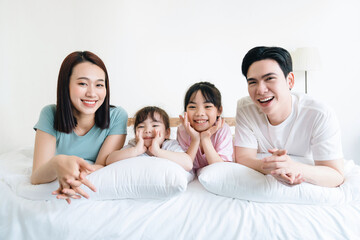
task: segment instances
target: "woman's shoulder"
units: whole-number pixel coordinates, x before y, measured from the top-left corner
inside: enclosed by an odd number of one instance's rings
[[[56,105],[54,104],[49,104],[51,105],[47,105],[43,107],[41,111],[40,116],[49,116],[54,117],[56,112]]]
[[[44,106],[42,109],[42,111],[56,112],[56,104],[51,104]]]
[[[126,118],[127,120],[128,116],[128,115],[125,109],[119,106],[111,106],[110,109],[110,117],[111,119],[116,118]]]

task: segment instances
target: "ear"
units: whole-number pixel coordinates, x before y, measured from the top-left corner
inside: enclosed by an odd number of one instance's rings
[[[222,105],[218,110],[218,116],[220,116],[222,114],[223,110]]]
[[[294,73],[292,72],[290,72],[287,77],[286,79],[288,86],[290,90],[294,87]]]
[[[166,128],[165,135],[165,139],[169,139],[170,137],[170,133],[171,131],[169,127],[167,130]]]

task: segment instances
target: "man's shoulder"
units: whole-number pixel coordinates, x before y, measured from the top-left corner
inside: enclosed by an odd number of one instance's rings
[[[256,106],[252,100],[249,96],[245,96],[247,97],[244,97],[238,100],[237,105],[238,110],[240,108],[249,108],[249,107],[251,108],[256,107]]]
[[[293,93],[293,94],[297,99],[299,108],[302,110],[304,110],[314,112],[322,113],[324,114],[329,112],[333,110],[324,102],[320,100],[306,94],[298,93]]]

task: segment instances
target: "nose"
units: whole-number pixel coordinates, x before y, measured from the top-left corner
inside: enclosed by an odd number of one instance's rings
[[[197,116],[201,116],[204,115],[204,108],[203,107],[199,107],[197,108],[196,109],[195,115]]]
[[[144,133],[148,134],[152,133],[152,128],[150,127],[145,127],[144,129]]]
[[[262,95],[268,91],[267,87],[265,82],[261,81],[258,83],[258,85],[256,91],[257,94]]]
[[[87,87],[86,93],[86,97],[94,97],[96,96],[95,91],[94,85],[93,87],[91,84]]]

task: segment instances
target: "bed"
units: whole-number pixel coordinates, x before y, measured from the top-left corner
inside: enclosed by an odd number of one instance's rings
[[[28,147],[0,155],[0,239],[360,239],[360,167],[350,160],[346,160],[346,179],[344,185],[333,190],[321,188],[323,198],[312,194],[316,189],[308,188],[309,194],[314,198],[302,199],[305,195],[294,198],[294,202],[286,196],[278,195],[254,195],[255,189],[246,183],[248,196],[227,197],[216,194],[216,190],[208,186],[203,175],[189,177],[185,188],[181,189],[179,193],[163,198],[130,198],[101,200],[95,198],[75,200],[69,205],[63,200],[58,200],[53,197],[49,199],[35,200],[22,196],[18,190],[28,180],[31,173],[32,157],[32,148]],[[293,195],[302,192],[301,188],[288,188]],[[213,177],[214,171],[209,170],[207,176]],[[272,184],[271,180],[264,178],[268,186]],[[226,121],[234,125],[233,118]],[[178,124],[177,120],[172,120],[172,124]],[[232,174],[222,175],[228,178]],[[230,163],[237,167],[240,164]],[[238,171],[249,171],[243,168]],[[229,188],[230,183],[224,187]]]

